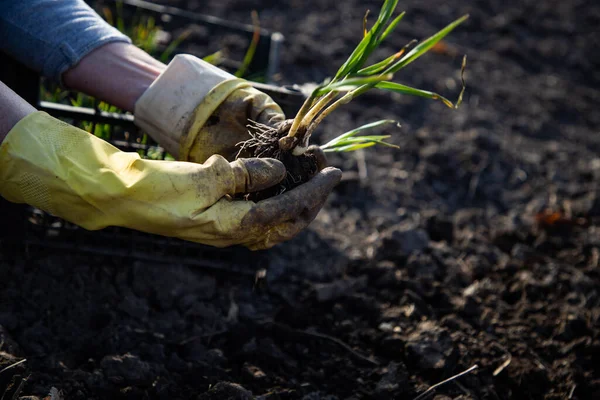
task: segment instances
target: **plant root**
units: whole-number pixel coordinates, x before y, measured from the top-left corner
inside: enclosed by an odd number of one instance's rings
[[[285,138],[292,125],[292,120],[286,120],[275,126],[269,126],[250,120],[247,126],[251,138],[246,141],[239,143],[240,149],[236,158],[246,157],[269,158],[273,158],[282,162],[286,168],[287,174],[283,181],[279,184],[265,190],[258,192],[245,194],[243,198],[253,201],[260,201],[283,193],[294,188],[311,179],[318,171],[317,161],[314,155],[308,153],[298,156],[293,155],[290,147],[282,148],[280,139]]]

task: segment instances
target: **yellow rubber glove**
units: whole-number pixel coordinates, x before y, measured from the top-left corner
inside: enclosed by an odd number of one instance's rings
[[[236,145],[240,142],[249,139],[247,125],[250,120],[271,126],[284,120],[285,116],[279,106],[266,94],[252,87],[250,82],[236,77],[191,55],[176,55],[167,68],[143,94],[135,105],[135,123],[140,127],[177,159],[201,163],[214,154],[220,154],[230,161],[234,159],[239,149]]]
[[[327,168],[299,190],[295,190],[258,203],[230,199],[229,195],[260,190],[278,183],[285,176],[285,169],[279,161],[270,159],[240,159],[231,163],[217,155],[210,158],[203,164],[185,162],[144,160],[136,153],[123,152],[103,140],[41,112],[35,112],[22,119],[13,127],[0,147],[0,194],[10,201],[32,205],[90,230],[100,229],[109,226],[119,226],[221,247],[239,244],[252,249],[264,249],[291,238],[312,221],[322,206],[329,192],[339,182],[341,171]]]

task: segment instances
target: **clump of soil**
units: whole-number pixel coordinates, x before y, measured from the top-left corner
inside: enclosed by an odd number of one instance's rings
[[[315,156],[311,153],[307,153],[297,156],[293,155],[291,150],[283,150],[280,145],[280,140],[286,136],[291,126],[292,120],[286,120],[272,127],[252,121],[248,126],[252,139],[242,143],[240,153],[244,151],[249,151],[251,157],[266,158],[273,158],[279,160],[284,164],[287,173],[284,179],[280,184],[259,192],[251,193],[244,196],[247,200],[258,201],[263,200],[283,193],[296,187],[310,180],[318,171],[318,164]]]

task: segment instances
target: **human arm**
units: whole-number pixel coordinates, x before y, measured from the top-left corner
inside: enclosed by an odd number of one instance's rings
[[[42,112],[34,112],[26,115],[11,129],[0,147],[0,194],[9,201],[29,204],[90,230],[100,229],[109,226],[120,226],[219,247],[242,245],[254,250],[265,249],[294,236],[309,224],[323,205],[328,194],[341,178],[341,171],[331,168],[325,169],[304,186],[267,200],[256,202],[232,199],[232,195],[263,190],[278,183],[285,175],[285,169],[279,161],[271,159],[241,159],[231,162],[216,154],[202,164],[188,162],[144,160],[136,153],[123,152],[97,137],[58,120]]]
[[[166,65],[158,61],[136,46],[126,43],[109,43],[96,49],[83,58],[80,62],[63,74],[63,81],[66,87],[73,90],[85,93],[127,111],[133,112],[137,100],[166,68]]]
[[[21,0],[17,1],[7,0],[0,0],[0,49],[15,59],[41,75],[62,83],[62,74],[76,65],[91,52],[109,43],[131,43],[131,39],[106,22],[88,5],[82,0]]]
[[[0,48],[21,62],[44,76],[52,78],[68,88],[85,93],[131,112],[135,112],[136,122],[171,154],[185,161],[204,162],[211,154],[220,154],[231,160],[236,152],[235,145],[248,137],[246,127],[248,118],[266,124],[280,122],[285,118],[279,106],[265,94],[253,88],[246,82],[238,79],[234,90],[217,90],[218,101],[207,104],[203,98],[221,82],[235,80],[234,76],[191,56],[178,56],[170,65],[170,73],[165,73],[166,66],[131,44],[131,40],[101,19],[83,0],[24,0],[20,1],[5,1],[0,4]],[[203,118],[208,118],[214,113],[222,116],[220,123],[206,126],[196,123],[197,131],[191,132],[182,128],[182,116],[199,110]],[[181,145],[184,136],[188,139],[188,143]],[[144,98],[135,109],[140,96]],[[153,83],[156,89],[147,91]]]
[[[229,164],[223,157],[207,157],[225,149],[229,151],[239,138],[247,135],[245,127],[248,118],[264,121],[284,119],[280,109],[268,96],[251,88],[247,82],[235,81],[242,86],[220,98],[211,112],[221,112],[228,124],[217,124],[208,129],[202,125],[194,134],[194,144],[188,149],[189,157],[180,160],[203,162],[199,164],[142,160],[134,153],[123,153],[97,138],[58,121],[47,116],[25,114],[9,133],[0,150],[0,184],[3,196],[12,201],[28,203],[90,229],[114,225],[220,246],[242,244],[252,248],[266,248],[292,237],[309,224],[319,211],[333,187],[339,181],[341,172],[335,169],[324,169],[310,182],[297,189],[263,202],[231,201],[226,195],[245,193],[278,183],[281,178],[282,165],[274,160],[235,161]],[[79,58],[73,56],[62,61],[77,61],[61,75],[63,83],[130,110],[137,105],[136,97],[155,93],[144,88],[157,82],[169,84],[168,80],[154,79],[162,66],[128,43],[104,43],[95,47]],[[269,185],[233,185],[228,176],[240,174],[235,171],[245,171],[242,182],[259,183],[262,176]],[[59,70],[66,64],[53,63],[58,69],[49,68],[41,57],[33,67],[43,72]],[[174,191],[172,183],[185,164],[191,168]],[[158,143],[178,146],[179,140],[169,144],[169,139],[180,138],[171,134],[158,137]],[[153,107],[145,108],[146,112],[161,114],[174,104],[158,104],[160,113]],[[57,45],[60,51],[77,46],[64,37]],[[186,96],[186,107],[204,109],[203,98],[192,104]],[[181,81],[183,86],[193,86],[206,80]],[[184,132],[164,125],[167,132],[180,134]],[[73,142],[77,142],[77,151],[64,152],[65,148],[73,149]],[[214,68],[200,62],[203,68],[214,72]],[[211,167],[216,161],[222,167],[216,171]],[[180,195],[181,188],[195,200]],[[146,123],[157,122],[155,117],[145,119]],[[100,73],[109,79],[100,83]],[[57,55],[49,53],[48,58],[53,61]],[[14,125],[15,116],[6,126]],[[139,174],[141,169],[150,175]],[[202,187],[211,189],[208,194]],[[156,100],[157,96],[146,96]]]
[[[166,66],[132,44],[131,39],[107,23],[82,0],[23,0],[0,2],[0,34],[3,39],[0,43],[0,49],[42,75],[53,79],[69,89],[82,92],[106,101],[128,111],[133,111],[135,102],[163,70]]]

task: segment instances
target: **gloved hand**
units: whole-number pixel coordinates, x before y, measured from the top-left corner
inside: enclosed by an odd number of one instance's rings
[[[180,160],[202,163],[213,154],[219,154],[232,161],[240,148],[235,145],[249,138],[247,126],[249,119],[270,126],[283,121],[285,117],[281,109],[268,95],[253,88],[248,81],[236,77],[200,59],[190,55],[177,55],[164,71],[136,102],[134,114],[136,124],[175,157]]]
[[[341,171],[331,168],[325,169],[309,182],[296,189],[270,199],[256,203],[242,200],[233,200],[228,195],[262,190],[279,182],[285,175],[285,169],[279,161],[271,159],[240,159],[230,163],[220,156],[212,156],[203,164],[185,162],[144,160],[138,154],[121,151],[101,139],[56,119],[43,112],[34,112],[18,122],[8,134],[0,147],[0,194],[9,201],[30,204],[93,231],[108,226],[119,226],[221,247],[238,244],[254,249],[264,249],[291,238],[312,221],[322,206],[331,190],[341,179]]]

